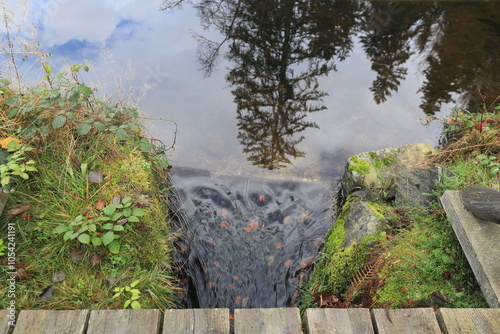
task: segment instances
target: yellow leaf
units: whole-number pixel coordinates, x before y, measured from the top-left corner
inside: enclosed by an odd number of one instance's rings
[[[20,140],[16,138],[8,137],[7,138],[1,139],[0,140],[0,144],[2,148],[17,148],[20,144]],[[10,144],[13,140],[16,143],[14,147],[12,147],[12,143],[9,147],[9,142]]]

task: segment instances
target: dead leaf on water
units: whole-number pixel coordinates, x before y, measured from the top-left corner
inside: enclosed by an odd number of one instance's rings
[[[259,227],[259,223],[256,221],[252,220],[251,222],[250,220],[250,226],[253,230],[257,230]]]
[[[227,229],[228,227],[229,229],[229,222],[225,221],[224,221],[220,223],[219,226],[219,227]]]
[[[251,232],[252,232],[252,227],[250,226],[247,226],[243,227],[243,230],[248,233]]]

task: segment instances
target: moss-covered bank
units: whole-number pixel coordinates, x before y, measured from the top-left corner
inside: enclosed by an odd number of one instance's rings
[[[3,192],[8,192],[8,202],[1,216],[0,233],[3,277],[16,277],[15,291],[9,290],[8,281],[4,279],[0,284],[1,293],[12,292],[12,297],[1,299],[0,308],[7,308],[14,299],[16,309],[97,309],[131,307],[136,308],[167,308],[175,306],[175,293],[171,267],[171,236],[168,217],[169,203],[169,187],[166,181],[168,162],[162,148],[149,139],[142,129],[138,110],[96,98],[92,90],[78,81],[78,72],[86,67],[82,65],[76,65],[69,72],[48,78],[51,85],[13,89],[6,78],[0,81],[0,169]],[[116,295],[124,287],[133,288]]]
[[[381,155],[371,152],[350,158],[347,170],[354,175],[354,182],[347,182],[352,190],[363,189],[348,196],[338,218],[329,232],[320,258],[317,262],[311,281],[304,289],[303,308],[315,306],[328,307],[388,307],[392,308],[415,307],[487,307],[486,303],[452,228],[439,203],[435,201],[424,207],[395,207],[393,192],[394,179],[383,168],[392,169],[398,161],[393,156],[388,160],[383,149]],[[440,197],[446,189],[459,189],[469,184],[476,184],[499,189],[500,185],[497,157],[500,153],[500,117],[498,107],[482,115],[459,110],[450,117],[443,120],[445,130],[442,141],[447,143],[438,151],[430,152],[424,160],[411,163],[410,167],[427,168],[437,165],[444,166],[453,172],[453,176],[442,175],[432,195]],[[346,232],[344,225],[357,196],[362,196],[374,214],[387,220],[387,224],[380,232],[358,244],[344,245]],[[373,174],[370,180],[379,180],[375,185],[361,176]],[[490,124],[479,129],[476,124]]]

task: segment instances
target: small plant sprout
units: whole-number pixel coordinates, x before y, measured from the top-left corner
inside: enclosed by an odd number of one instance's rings
[[[122,287],[117,287],[112,290],[115,292],[113,299],[117,298],[123,295],[126,299],[123,305],[123,309],[127,309],[129,306],[133,309],[141,309],[141,305],[138,300],[140,297],[141,291],[135,288],[141,280],[140,279],[134,281],[129,285]]]
[[[488,156],[484,154],[481,154],[476,157],[480,160],[479,161],[480,165],[489,168],[489,172],[491,176],[495,176],[499,174],[500,172],[500,162],[498,161],[496,156]]]

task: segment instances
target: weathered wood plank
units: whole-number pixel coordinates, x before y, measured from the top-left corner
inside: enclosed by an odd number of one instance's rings
[[[85,333],[89,310],[21,310],[19,314],[13,334],[72,334]]]
[[[235,309],[234,316],[234,334],[259,334],[263,333],[290,334],[302,334],[302,329],[299,308],[271,308],[267,309],[261,308],[256,309]]]
[[[9,322],[13,319],[9,319],[7,316],[9,311],[5,309],[1,310],[0,311],[0,334],[10,334],[14,328],[14,327],[9,325]]]
[[[305,321],[306,329],[308,334],[325,334],[329,333],[356,334],[362,333],[365,334],[374,333],[374,329],[372,323],[369,309],[349,309],[318,308],[314,309],[307,309],[305,315]]]
[[[465,209],[463,205],[458,191],[446,191],[441,198],[441,202],[452,224],[452,226],[485,297],[490,307],[495,308],[500,308],[500,260],[500,242],[500,225],[492,222],[478,219]]]
[[[137,333],[146,334],[155,334],[159,333],[160,327],[161,314],[159,310],[155,309],[134,310],[130,309],[123,309],[121,310],[99,310],[91,311],[88,327],[87,334],[100,334],[104,333],[109,334],[133,334]]]
[[[171,310],[165,310],[162,334],[229,334],[230,332],[229,309],[187,309]]]
[[[441,334],[438,322],[433,310],[430,308],[416,308],[412,309],[372,309],[372,317],[376,332],[380,334],[391,334],[414,333],[425,334],[430,333]]]
[[[470,333],[493,334],[500,334],[500,309],[458,309],[440,308],[436,314],[437,318],[442,330],[446,334],[461,334]]]

